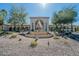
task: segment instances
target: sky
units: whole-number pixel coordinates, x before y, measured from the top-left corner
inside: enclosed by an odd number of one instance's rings
[[[55,12],[63,9],[64,8],[69,8],[67,7],[71,8],[69,7],[75,7],[76,11],[78,12],[78,16],[76,18],[77,20],[78,21],[73,24],[79,25],[79,20],[78,22],[79,16],[79,4],[77,3],[51,3],[43,5],[42,3],[15,3],[17,4],[9,3],[0,3],[0,9],[7,9],[5,10],[10,11],[12,7],[12,5],[25,7],[26,8],[26,12],[27,12],[29,17],[38,16],[44,17],[42,16],[46,17],[50,17],[49,20],[49,24],[51,24],[51,18],[54,13]],[[28,17],[27,23],[30,24],[30,19]]]

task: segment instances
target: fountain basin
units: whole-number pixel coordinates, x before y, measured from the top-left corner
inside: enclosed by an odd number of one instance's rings
[[[29,32],[31,33],[25,34],[26,37],[33,38],[37,38],[35,37],[42,38],[49,38],[53,36],[51,33],[45,32]]]

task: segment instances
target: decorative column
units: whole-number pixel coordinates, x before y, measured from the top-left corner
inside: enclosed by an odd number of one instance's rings
[[[43,21],[43,27],[44,25],[43,31],[46,31],[46,23],[47,22]]]
[[[33,29],[35,32],[35,22],[34,20]]]
[[[49,30],[49,24],[48,26],[49,22],[48,19],[46,23],[47,23],[47,33]]]

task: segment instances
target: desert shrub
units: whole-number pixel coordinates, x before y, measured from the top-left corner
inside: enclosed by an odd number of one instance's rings
[[[64,41],[65,46],[66,45],[70,43],[68,41]]]
[[[6,35],[7,33],[8,32],[2,31],[0,31],[0,36]]]
[[[37,40],[34,40],[32,41],[30,46],[32,47],[36,47],[38,43],[37,44]]]
[[[58,38],[60,37],[56,36],[52,39],[60,39]]]
[[[58,32],[54,32],[55,35],[58,36],[59,36],[59,33]]]
[[[18,41],[21,41],[22,39],[20,37]]]
[[[6,34],[12,34],[12,32],[6,32]]]
[[[18,35],[13,35],[9,38],[11,39],[12,38],[16,38],[17,36]]]
[[[11,32],[4,31],[0,31],[0,36],[12,34]]]

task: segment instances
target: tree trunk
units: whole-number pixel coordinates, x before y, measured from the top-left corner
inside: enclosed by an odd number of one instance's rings
[[[71,22],[71,32],[73,32],[73,24]]]
[[[70,24],[67,24],[66,31],[70,30],[69,29],[68,25]]]
[[[1,31],[3,27],[1,26],[3,25],[0,25],[0,29]]]
[[[3,30],[4,21],[4,19],[2,22],[2,32]]]
[[[16,24],[14,24],[14,31],[16,31]]]
[[[56,23],[55,31],[57,31],[57,27],[58,28]]]
[[[23,24],[21,24],[21,30],[19,31],[23,31]]]
[[[60,24],[60,33],[62,30],[62,24]]]

